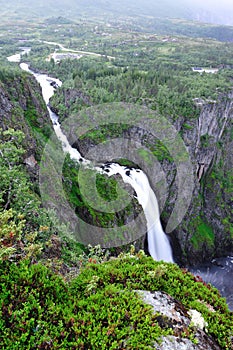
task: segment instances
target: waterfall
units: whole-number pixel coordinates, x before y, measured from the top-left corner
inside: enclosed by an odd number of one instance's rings
[[[173,262],[171,246],[169,240],[167,236],[164,232],[160,221],[160,217],[158,203],[157,199],[150,185],[147,177],[144,172],[138,169],[128,169],[127,167],[123,167],[118,164],[112,163],[108,168],[109,172],[107,173],[109,176],[113,175],[120,174],[124,182],[130,184],[133,188],[137,195],[137,199],[139,203],[143,208],[146,219],[147,225],[148,247],[149,252],[152,257],[156,260],[163,260],[169,262]]]
[[[168,262],[173,262],[172,251],[168,237],[164,232],[160,220],[160,216],[157,198],[150,185],[147,176],[143,171],[134,168],[130,169],[124,166],[122,166],[116,163],[104,164],[100,167],[96,165],[95,169],[96,171],[110,176],[118,174],[121,176],[124,182],[130,184],[136,193],[137,200],[142,207],[144,212],[147,224],[148,248],[150,255],[156,260],[162,260]],[[42,88],[42,94],[47,106],[54,128],[56,134],[62,145],[63,151],[69,154],[72,159],[80,163],[80,159],[85,167],[91,166],[91,162],[83,157],[78,151],[70,145],[66,136],[62,131],[56,114],[52,112],[48,105],[50,99],[54,93],[54,88],[51,82],[55,82],[56,86],[61,86],[61,81],[49,77],[45,74],[41,74],[35,73],[29,69],[28,65],[24,63],[20,63],[20,68],[34,75],[36,79],[40,84]]]

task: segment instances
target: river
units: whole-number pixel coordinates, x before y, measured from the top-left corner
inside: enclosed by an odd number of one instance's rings
[[[233,312],[233,256],[226,257],[218,258],[212,260],[211,263],[197,267],[189,270],[196,275],[200,276],[205,282],[210,283],[214,286],[220,291],[222,296],[226,298],[229,307]]]
[[[23,47],[19,48],[21,50],[21,52],[8,57],[7,58],[8,61],[10,62],[19,63],[21,61],[21,57],[26,54],[28,54],[31,50],[31,48],[29,47]]]

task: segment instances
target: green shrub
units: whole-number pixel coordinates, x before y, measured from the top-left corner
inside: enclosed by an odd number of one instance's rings
[[[222,348],[230,349],[230,341],[232,322],[232,313],[228,310],[225,300],[221,298],[217,289],[196,280],[193,275],[175,265],[162,262],[156,262],[139,252],[135,257],[130,254],[102,263],[88,264],[82,271],[79,276],[68,284],[41,264],[30,265],[25,261],[17,265],[8,261],[0,262],[0,297],[1,303],[0,316],[0,347],[5,350],[28,349],[129,349],[153,349],[153,342],[160,342],[162,335],[172,334],[172,330],[168,325],[162,328],[157,321],[158,314],[153,314],[150,306],[144,304],[136,293],[135,289],[141,289],[154,291],[159,290],[166,292],[182,302],[188,308],[194,308],[201,312],[208,325],[208,331],[219,343]],[[215,312],[211,311],[209,305],[213,307]]]

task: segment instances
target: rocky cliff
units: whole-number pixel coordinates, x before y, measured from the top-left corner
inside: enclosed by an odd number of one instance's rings
[[[191,128],[187,131],[181,123],[179,127],[182,132],[184,141],[187,146],[192,159],[194,168],[196,173],[194,194],[189,211],[176,233],[179,238],[180,244],[188,262],[193,263],[199,263],[214,256],[225,255],[233,250],[233,233],[232,207],[233,189],[233,157],[232,153],[233,141],[233,106],[232,93],[227,96],[223,96],[217,101],[195,101],[198,105],[200,112],[198,119],[190,123]]]
[[[227,255],[232,253],[233,249],[233,222],[232,215],[233,181],[233,156],[232,152],[233,142],[233,94],[231,93],[226,96],[221,95],[217,101],[212,100],[194,99],[194,103],[199,112],[197,118],[186,120],[180,116],[173,122],[176,129],[181,136],[187,148],[193,166],[194,178],[194,190],[190,206],[184,218],[181,223],[170,235],[176,261],[182,264],[196,265],[205,261],[209,261],[214,257]],[[165,173],[169,189],[168,199],[162,212],[162,220],[165,228],[172,212],[177,196],[178,189],[177,189],[175,164],[167,159],[162,159],[161,164]]]
[[[9,69],[6,73],[2,72],[0,82],[0,127],[4,130],[11,128],[22,131],[25,135],[24,146],[26,150],[24,157],[24,162],[30,171],[30,173],[37,177],[38,162],[40,158],[45,143],[52,131],[52,125],[49,118],[48,112],[42,97],[40,87],[33,77],[23,72]]]
[[[233,142],[233,93],[226,96],[221,95],[217,101],[197,99],[193,101],[199,111],[198,117],[188,120],[184,118],[180,117],[173,121],[174,126],[181,136],[186,146],[193,166],[194,178],[194,190],[190,206],[184,218],[181,223],[170,235],[176,261],[182,264],[186,264],[195,265],[217,256],[223,256],[232,253],[233,249],[233,221],[232,217],[233,179],[233,156],[232,152]],[[174,207],[177,197],[178,191],[176,178],[177,172],[176,165],[165,155],[161,161],[161,165],[166,175],[166,179],[168,184],[168,197],[162,212],[162,220],[165,228]],[[134,131],[132,135],[139,134],[138,140],[145,139],[145,134],[141,135],[141,131]],[[154,189],[158,196],[159,201],[161,202],[158,189],[154,185]],[[145,141],[152,144],[153,140],[148,136]],[[153,188],[153,177],[151,183]]]

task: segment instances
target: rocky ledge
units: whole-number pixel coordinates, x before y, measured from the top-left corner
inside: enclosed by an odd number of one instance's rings
[[[137,291],[145,303],[150,304],[153,308],[153,313],[158,314],[157,321],[161,328],[171,328],[174,335],[166,336],[162,336],[162,344],[155,343],[155,349],[160,350],[205,350],[219,350],[221,349],[215,341],[208,333],[208,325],[205,321],[200,312],[194,309],[187,310],[183,305],[183,304],[176,300],[166,293],[159,291],[152,292],[146,291]],[[208,305],[209,309],[213,312],[215,312],[212,306]]]

